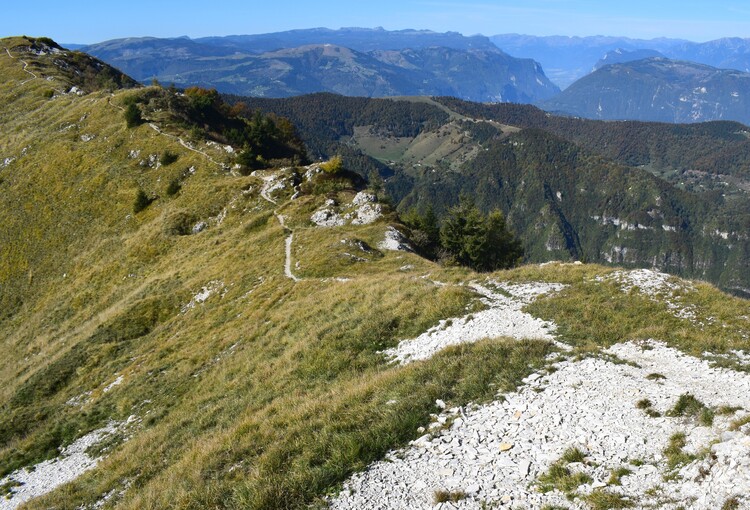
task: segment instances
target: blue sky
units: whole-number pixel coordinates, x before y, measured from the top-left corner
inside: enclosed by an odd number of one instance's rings
[[[389,29],[413,28],[490,35],[513,32],[535,35],[613,35],[643,38],[672,37],[701,41],[731,36],[750,37],[750,5],[748,1],[640,0],[477,0],[464,2],[445,0],[349,0],[345,1],[231,0],[227,1],[187,0],[130,0],[126,2],[79,0],[74,2],[39,0],[4,1],[0,18],[0,36],[19,35],[48,36],[64,43],[89,43],[129,36],[173,37],[263,33],[300,28],[323,27],[382,27]]]

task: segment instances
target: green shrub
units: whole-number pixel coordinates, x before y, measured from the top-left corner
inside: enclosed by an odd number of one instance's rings
[[[253,170],[263,168],[267,166],[267,163],[262,156],[258,155],[247,145],[239,154],[236,160],[238,164],[242,166],[243,170],[241,173],[245,175],[249,174],[248,170]]]
[[[161,154],[160,162],[163,166],[167,166],[175,162],[179,158],[178,154],[168,150]]]
[[[133,212],[137,214],[147,208],[153,201],[142,189],[139,189],[136,196],[133,206]]]
[[[337,155],[320,165],[321,170],[328,174],[333,175],[340,173],[343,169],[343,161],[341,156]]]
[[[167,196],[173,196],[177,194],[181,189],[181,185],[179,179],[174,178],[170,181],[166,189],[166,192]]]
[[[192,215],[184,211],[177,211],[167,217],[162,228],[163,234],[170,236],[182,236],[191,234],[193,226],[197,219]]]

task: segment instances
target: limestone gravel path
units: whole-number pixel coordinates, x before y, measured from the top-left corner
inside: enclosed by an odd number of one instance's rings
[[[457,318],[443,320],[437,325],[416,338],[402,341],[397,347],[384,351],[388,357],[403,364],[430,358],[437,352],[451,345],[475,342],[485,338],[491,338],[504,336],[519,339],[543,339],[554,341],[552,334],[555,328],[553,324],[534,317],[521,310],[524,306],[544,294],[558,292],[566,286],[552,283],[536,283],[512,284],[490,281],[484,284],[474,283],[469,285],[479,294],[486,309]],[[557,343],[562,349],[569,349],[566,345]]]
[[[580,509],[590,508],[581,498],[570,500],[557,490],[544,494],[538,490],[537,478],[569,448],[578,448],[587,455],[587,463],[569,466],[574,471],[585,471],[593,480],[577,490],[580,496],[597,489],[619,494],[639,508],[717,509],[734,496],[740,509],[750,509],[750,425],[730,432],[729,421],[747,415],[750,408],[750,375],[711,367],[708,362],[681,353],[655,341],[645,344],[625,343],[614,346],[607,352],[634,364],[627,364],[594,358],[556,363],[552,374],[533,374],[521,389],[492,404],[445,412],[437,421],[453,425],[424,436],[349,480],[343,492],[330,502],[333,509],[376,508],[391,509],[482,508],[482,504],[537,509],[546,505]],[[702,426],[693,419],[678,417],[651,417],[636,405],[645,398],[653,402],[653,409],[663,414],[685,393],[691,393],[709,407],[729,406],[743,408],[730,416],[717,416],[712,426]],[[672,434],[686,433],[686,451],[700,455],[670,478],[664,451]],[[434,506],[436,490],[465,494],[461,501]],[[608,484],[611,470],[624,467],[632,473],[622,478],[622,485]],[[648,377],[658,372],[666,379]]]

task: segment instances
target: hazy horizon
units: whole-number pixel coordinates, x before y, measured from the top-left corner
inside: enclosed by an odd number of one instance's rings
[[[283,0],[253,6],[238,0],[225,1],[208,6],[195,0],[169,1],[155,3],[142,0],[131,0],[126,6],[82,0],[73,7],[57,2],[13,3],[4,7],[4,14],[0,21],[0,36],[25,35],[50,37],[61,43],[88,44],[127,37],[199,37],[270,33],[298,29],[325,27],[383,27],[388,30],[408,29],[458,32],[466,36],[479,34],[487,36],[513,33],[537,36],[585,37],[598,35],[638,39],[673,38],[701,42],[727,37],[750,37],[750,9],[745,2],[730,0],[719,6],[703,2],[669,0],[662,2],[635,0],[626,5],[596,2],[592,0],[530,0],[521,5],[506,0],[465,3],[452,1],[417,0],[383,0],[377,3],[355,4],[341,0],[313,3]]]

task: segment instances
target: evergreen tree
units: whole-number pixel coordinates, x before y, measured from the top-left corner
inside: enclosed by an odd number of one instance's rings
[[[440,230],[440,240],[442,247],[446,250],[453,262],[470,267],[478,271],[490,271],[512,267],[518,263],[523,255],[523,251],[520,243],[509,230],[503,215],[500,211],[496,210],[485,216],[475,205],[472,200],[462,197],[459,205],[451,208]]]
[[[124,113],[127,127],[130,128],[136,127],[143,123],[141,113],[137,105],[133,103],[129,103]]]

